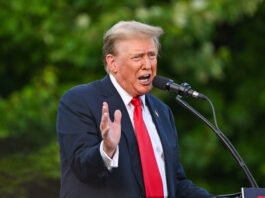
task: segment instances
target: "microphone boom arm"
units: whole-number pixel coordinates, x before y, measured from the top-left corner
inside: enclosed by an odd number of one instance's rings
[[[254,178],[243,160],[237,151],[227,137],[223,134],[219,128],[217,129],[203,116],[195,109],[189,105],[186,101],[182,100],[182,98],[179,94],[176,98],[177,101],[180,105],[188,110],[204,122],[219,138],[222,142],[229,150],[235,159],[242,169],[249,182],[250,186],[254,188],[258,188],[258,186]]]

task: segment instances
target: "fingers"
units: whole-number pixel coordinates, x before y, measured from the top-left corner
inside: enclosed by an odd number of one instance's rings
[[[109,129],[109,122],[110,118],[109,120],[108,104],[105,102],[103,102],[102,111],[102,115],[100,127],[102,133],[104,133],[101,135],[106,135],[106,133]]]
[[[107,102],[103,102],[102,111],[102,115],[101,119],[100,128],[102,135],[103,136],[107,136],[108,134],[108,130],[109,132],[110,127],[112,127],[112,123],[109,116],[109,111]],[[112,122],[120,127],[121,123],[121,119],[122,115],[120,110],[116,110],[114,113],[114,122]]]
[[[102,111],[102,117],[103,115],[103,114],[107,113],[108,116],[109,113],[108,106],[107,102],[103,102]]]
[[[121,121],[122,115],[120,110],[116,110],[114,114],[114,123],[120,125]]]

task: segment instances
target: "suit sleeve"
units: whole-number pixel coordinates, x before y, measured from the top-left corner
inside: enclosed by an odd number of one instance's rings
[[[214,197],[214,196],[210,194],[205,190],[204,189],[197,186],[187,179],[183,168],[181,164],[179,159],[177,159],[176,170],[176,191],[177,197],[184,198],[199,198]],[[170,120],[172,127],[174,130],[177,135],[174,119],[172,112],[169,107]],[[179,152],[179,149],[177,145],[177,152]],[[177,144],[178,146],[178,141]]]
[[[95,117],[92,113],[87,104],[89,102],[94,102],[92,101],[85,101],[82,96],[70,90],[61,98],[58,109],[57,120],[57,126],[58,140],[60,147],[61,163],[62,169],[67,169],[70,167],[71,171],[73,171],[75,175],[81,182],[86,183],[92,183],[103,180],[107,176],[108,172],[101,157],[99,149],[100,143],[102,139],[100,133]]]

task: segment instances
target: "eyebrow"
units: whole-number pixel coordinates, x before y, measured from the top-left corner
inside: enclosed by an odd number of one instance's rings
[[[129,54],[129,56],[142,55],[146,53],[144,52],[135,52],[137,53],[133,53]],[[158,51],[156,50],[150,50],[152,51],[148,51],[147,54],[154,53],[156,53],[157,55]]]

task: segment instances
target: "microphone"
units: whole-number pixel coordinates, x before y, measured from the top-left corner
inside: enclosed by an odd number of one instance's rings
[[[155,87],[162,90],[174,92],[183,97],[191,96],[190,97],[205,99],[205,96],[202,94],[196,91],[192,90],[190,85],[187,83],[183,83],[180,85],[173,82],[174,81],[165,77],[159,76],[155,76],[152,83],[154,87]]]

